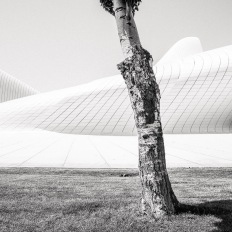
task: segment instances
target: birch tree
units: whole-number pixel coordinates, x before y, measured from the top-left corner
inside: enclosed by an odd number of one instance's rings
[[[134,14],[142,0],[99,0],[105,10],[115,17],[121,46],[125,60],[117,65],[125,81],[133,110],[138,136],[139,158],[139,172],[142,186],[141,207],[144,214],[150,214],[156,218],[169,214],[174,214],[178,205],[178,201],[172,189],[166,167],[164,142],[160,114],[160,91],[153,71],[152,58],[149,52],[142,47],[134,19]]]

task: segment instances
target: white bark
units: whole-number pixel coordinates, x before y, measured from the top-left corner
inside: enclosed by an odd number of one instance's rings
[[[125,0],[113,0],[114,4],[114,8],[116,21],[118,30],[118,33],[123,53],[125,58],[127,58],[133,55],[132,48],[135,47],[141,48],[141,45],[139,37],[134,19],[131,11],[131,7],[127,4],[126,5]]]

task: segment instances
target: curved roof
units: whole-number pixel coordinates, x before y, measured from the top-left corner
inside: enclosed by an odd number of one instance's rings
[[[44,130],[63,133],[89,135],[136,135],[136,129],[134,123],[133,113],[131,108],[127,90],[122,77],[118,75],[113,77],[105,78],[95,81],[91,83],[67,89],[40,94],[0,104],[0,130],[16,129],[19,130],[33,128],[33,130]],[[228,46],[221,48],[190,56],[174,62],[162,64],[157,64],[154,68],[161,92],[161,115],[164,133],[170,133],[174,134],[185,133],[231,133],[232,129],[231,117],[232,113],[232,46]]]
[[[180,40],[171,47],[167,52],[158,62],[158,64],[170,63],[171,62],[182,59],[186,57],[200,53],[204,52],[203,51],[201,42],[199,38],[195,37],[187,37]]]
[[[17,79],[4,72],[0,70],[0,103],[3,102],[32,95],[38,93],[38,91],[37,91],[31,87]]]

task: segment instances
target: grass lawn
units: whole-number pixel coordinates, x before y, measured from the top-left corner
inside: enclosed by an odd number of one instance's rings
[[[228,231],[232,232],[232,168],[188,168],[169,169],[169,173],[173,188],[180,202],[189,205],[195,205],[184,208],[178,215],[166,217],[163,219],[157,220],[141,215],[139,211],[140,185],[140,181],[136,170],[89,170],[46,168],[2,168],[0,171],[0,231],[10,232],[15,231],[19,232],[52,231],[56,232],[63,231],[76,231],[81,232],[96,231],[100,232],[107,231],[112,232],[117,231],[134,232],[138,231],[142,232],[151,231],[174,231],[178,232],[197,231],[203,232],[208,231]],[[132,174],[127,177],[121,177],[121,174]]]

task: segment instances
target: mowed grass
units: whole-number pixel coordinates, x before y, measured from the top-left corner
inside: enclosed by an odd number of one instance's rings
[[[68,169],[46,168],[2,168],[0,171],[0,231],[4,231],[8,232],[15,231],[29,232],[40,231],[76,231],[80,232],[94,231],[98,232],[107,231],[112,232],[117,231],[134,232],[138,231],[142,232],[151,231],[179,231],[177,232],[198,231],[202,232],[209,231],[232,231],[232,168],[186,168],[168,169],[173,188],[180,202],[195,207],[187,206],[176,215],[172,216],[167,216],[163,219],[158,220],[142,215],[139,210],[139,203],[141,188],[137,170],[88,170]],[[129,174],[123,178],[122,174]]]

